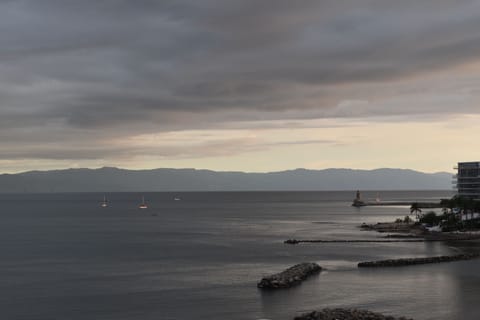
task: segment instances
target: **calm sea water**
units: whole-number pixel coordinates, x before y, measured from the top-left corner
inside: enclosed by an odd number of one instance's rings
[[[376,233],[360,230],[357,226],[363,222],[390,221],[409,213],[408,207],[369,207],[357,209],[350,206],[354,192],[220,192],[216,193],[144,193],[150,208],[143,210],[138,209],[141,193],[108,193],[109,207],[100,208],[103,194],[32,194],[0,195],[0,319],[100,319],[104,320],[149,319],[291,319],[300,312],[325,307],[359,307],[398,316],[410,316],[416,319],[478,319],[480,288],[480,260],[376,270],[356,269],[358,261],[403,257],[440,255],[479,251],[480,243],[345,243],[284,245],[283,240],[291,238],[342,239],[370,239],[380,236]],[[328,270],[292,289],[275,292],[262,292],[255,287],[261,276],[280,271],[300,261],[315,261]],[[450,192],[383,192],[379,195],[385,200],[428,200],[451,196]],[[376,191],[363,195],[374,199]],[[180,201],[172,200],[179,195]]]

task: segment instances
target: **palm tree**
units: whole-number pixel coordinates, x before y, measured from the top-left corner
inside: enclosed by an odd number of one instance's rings
[[[419,220],[420,218],[420,214],[422,211],[419,206],[417,202],[416,202],[412,203],[412,204],[410,208],[410,212],[411,214],[415,213],[416,219]]]

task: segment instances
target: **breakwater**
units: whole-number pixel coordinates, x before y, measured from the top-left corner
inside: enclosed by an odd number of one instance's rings
[[[479,254],[458,254],[460,255],[446,256],[442,256],[419,258],[409,258],[393,259],[373,261],[362,262],[358,263],[358,267],[390,267],[403,266],[423,264],[438,263],[444,262],[448,262],[473,259],[479,257]]]
[[[378,239],[335,239],[331,240],[313,239],[303,239],[305,240],[291,239],[285,240],[283,244],[289,244],[294,245],[304,243],[384,243],[407,242],[434,242],[459,241],[480,240],[480,234],[466,233],[467,234],[456,233],[434,232],[430,232],[422,235],[388,235]]]
[[[305,240],[289,239],[284,241],[285,244],[289,244],[312,243],[384,243],[407,242],[424,242],[445,241],[441,239],[433,239],[413,238],[407,239],[397,239],[389,240],[391,239],[381,240],[369,240],[355,239],[347,240],[349,239],[327,240]]]
[[[426,202],[406,201],[391,201],[389,202],[366,202],[365,201],[364,206],[410,206],[413,204],[411,203],[416,203],[418,208],[424,209],[431,208],[440,208],[442,207],[440,203],[441,202]]]
[[[322,310],[318,311],[309,312],[299,316],[295,317],[294,320],[332,320],[336,319],[343,320],[357,320],[361,319],[376,320],[412,320],[411,318],[407,318],[403,317],[396,318],[392,316],[388,316],[370,311],[366,310],[354,309],[344,309],[340,308],[330,309],[327,308]]]
[[[305,262],[293,266],[289,268],[282,272],[265,277],[260,280],[257,285],[258,288],[267,289],[287,288],[291,287],[300,283],[304,280],[309,276],[316,273],[320,272],[322,268],[318,264],[311,262]]]

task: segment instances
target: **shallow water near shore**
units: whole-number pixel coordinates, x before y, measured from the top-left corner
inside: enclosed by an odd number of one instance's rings
[[[480,241],[440,243],[333,243],[286,245],[282,242],[288,238],[307,239],[374,239],[382,235],[369,231],[362,231],[357,226],[364,222],[390,221],[409,214],[409,207],[350,207],[354,192],[218,192],[214,193],[144,193],[149,209],[141,210],[137,208],[142,196],[138,193],[108,193],[109,207],[100,208],[103,194],[24,194],[0,195],[1,208],[0,241],[0,313],[3,319],[215,319],[291,319],[300,312],[327,307],[357,307],[396,316],[406,316],[418,319],[477,319],[480,309],[475,299],[480,295],[480,260],[373,270],[357,269],[356,264],[360,261],[480,252]],[[292,289],[276,291],[260,291],[255,284],[262,276],[281,271],[303,260],[316,262],[327,270]],[[403,200],[426,201],[452,196],[449,191],[393,192],[380,192],[383,200],[399,201]],[[363,195],[374,198],[376,191]]]

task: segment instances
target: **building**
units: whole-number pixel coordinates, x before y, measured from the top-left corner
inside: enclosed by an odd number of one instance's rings
[[[458,171],[456,177],[456,187],[458,196],[475,199],[480,199],[480,162],[459,162],[456,168]]]

